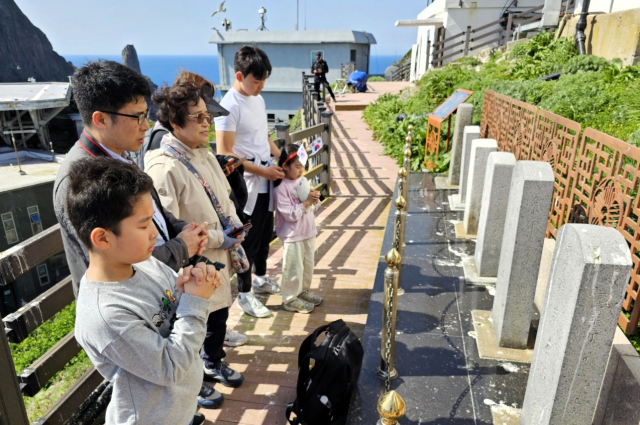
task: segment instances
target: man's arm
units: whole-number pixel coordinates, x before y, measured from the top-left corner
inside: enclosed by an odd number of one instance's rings
[[[235,132],[216,130],[216,147],[219,154],[224,155],[228,155],[241,156],[233,152],[235,142]],[[280,167],[262,167],[248,161],[243,163],[246,172],[266,178],[271,181],[283,178],[283,174],[280,170]],[[271,153],[277,156],[280,156],[280,151],[274,143],[273,141],[269,140]]]

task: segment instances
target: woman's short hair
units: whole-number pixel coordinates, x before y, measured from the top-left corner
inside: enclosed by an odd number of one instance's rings
[[[189,106],[196,106],[202,96],[202,88],[192,82],[181,82],[170,87],[164,86],[160,90],[153,94],[152,99],[158,110],[157,115],[158,120],[165,128],[172,132],[174,129],[171,123],[179,127],[184,127]]]

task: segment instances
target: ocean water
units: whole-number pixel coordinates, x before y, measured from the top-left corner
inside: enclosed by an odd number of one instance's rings
[[[198,73],[216,84],[219,84],[219,76],[218,59],[217,55],[202,56],[156,55],[138,55],[142,73],[147,76],[157,85],[171,84],[179,72],[183,69]],[[390,65],[396,61],[400,57],[392,55],[373,55],[370,60],[370,74],[384,74],[384,70]],[[121,63],[122,59],[120,55],[63,55],[67,61],[71,61],[76,67],[80,67],[89,61],[101,59],[117,61]]]

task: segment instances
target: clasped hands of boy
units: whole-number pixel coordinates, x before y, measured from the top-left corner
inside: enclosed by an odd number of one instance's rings
[[[186,266],[179,275],[176,281],[176,286],[179,291],[186,294],[207,299],[211,297],[215,291],[222,283],[221,279],[213,265],[209,265],[201,261],[194,266]]]

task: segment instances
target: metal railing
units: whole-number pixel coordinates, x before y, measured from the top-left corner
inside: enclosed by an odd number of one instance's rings
[[[385,392],[378,398],[377,409],[383,423],[393,425],[404,416],[406,409],[405,402],[395,390],[391,390],[391,380],[396,378],[398,374],[395,368],[395,345],[398,298],[403,292],[400,287],[401,266],[404,244],[404,235],[408,189],[408,175],[413,137],[413,126],[409,125],[405,145],[403,166],[398,170],[397,191],[397,196],[395,201],[396,211],[394,215],[393,240],[391,249],[385,256],[387,267],[384,274],[384,294],[381,339],[381,358],[380,365],[377,370],[377,375],[385,382]]]
[[[74,301],[70,275],[24,307],[2,319],[4,325],[0,337],[0,422],[15,425],[25,425],[29,424],[23,398],[35,396],[55,374],[64,368],[67,363],[81,351],[81,347],[76,343],[73,330],[32,364],[16,375],[15,368],[8,342],[20,344],[37,328]],[[55,225],[0,254],[0,287],[6,285],[44,260],[61,251],[63,247],[59,225]],[[52,406],[48,412],[33,423],[38,425],[51,424],[62,424],[69,420],[91,393],[99,386],[103,379],[93,366]]]
[[[432,46],[433,50],[432,67],[442,67],[447,62],[447,60],[459,55],[463,57],[475,54],[484,47],[492,45],[498,47],[504,45],[511,40],[514,31],[514,27],[517,19],[517,25],[525,25],[542,20],[542,15],[537,12],[544,8],[543,4],[518,13],[510,13],[503,17],[480,27],[474,28],[467,26],[466,30],[439,41],[434,42]]]
[[[637,239],[640,234],[640,216],[636,207],[640,199],[638,192],[640,185],[640,148],[634,146],[592,128],[581,129],[582,124],[486,89],[484,98],[481,122],[481,137],[495,139],[499,150],[513,153],[517,160],[527,160],[544,161],[550,163],[554,172],[554,190],[547,227],[547,237],[555,238],[561,226],[566,223],[583,223],[616,228],[627,240],[634,265],[624,298],[618,323],[627,334],[635,333],[640,317],[640,303],[638,299],[640,284],[640,244]]]
[[[392,74],[391,80],[394,81],[408,81],[410,77],[411,66],[411,62],[409,61],[404,61],[406,62],[402,64],[397,67],[397,68]]]
[[[307,178],[314,189],[321,191],[324,197],[329,197],[331,193],[331,175],[330,171],[332,144],[331,139],[333,112],[329,111],[322,105],[316,107],[313,117],[312,122],[317,122],[317,124],[293,133],[289,132],[291,126],[287,123],[282,123],[276,124],[277,136],[280,141],[285,145],[294,143],[298,145],[304,144],[309,155],[308,160],[305,166],[306,171],[303,176]],[[312,144],[316,138],[320,138],[322,142],[322,147],[318,150],[314,152],[312,148]]]

